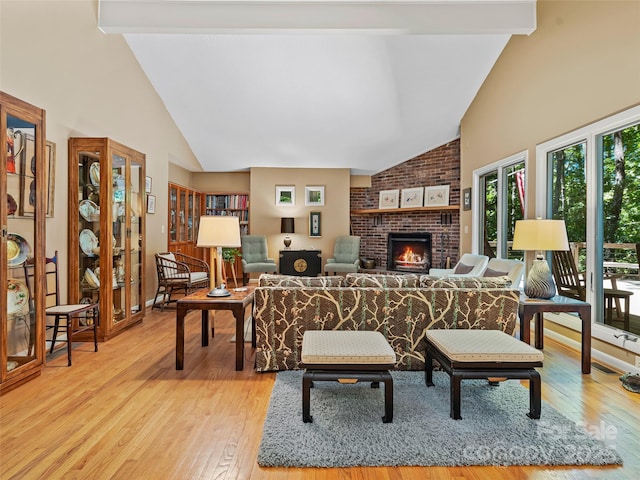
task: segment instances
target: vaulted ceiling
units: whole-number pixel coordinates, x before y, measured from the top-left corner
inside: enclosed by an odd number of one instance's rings
[[[99,27],[107,33],[122,33],[137,59],[205,171],[241,171],[253,167],[312,167],[349,168],[355,174],[374,174],[458,137],[460,120],[512,34],[530,34],[535,28],[535,0],[416,0],[407,2],[355,0],[212,1],[208,0],[100,0]]]

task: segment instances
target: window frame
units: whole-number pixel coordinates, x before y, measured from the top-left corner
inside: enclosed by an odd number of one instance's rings
[[[473,171],[472,232],[472,253],[477,254],[482,254],[484,248],[484,242],[481,233],[480,219],[485,217],[480,209],[484,206],[484,202],[480,195],[484,193],[484,189],[481,184],[482,177],[493,172],[497,172],[498,184],[497,189],[498,193],[497,214],[497,232],[498,244],[496,250],[496,256],[499,258],[507,258],[507,245],[504,239],[507,219],[505,214],[506,194],[507,185],[505,181],[506,170],[513,165],[524,162],[525,168],[524,191],[525,191],[524,200],[525,213],[527,210],[528,199],[526,194],[528,181],[528,175],[527,175],[529,164],[528,151],[524,150],[477,169]]]
[[[586,277],[587,299],[592,305],[592,337],[607,343],[612,344],[635,354],[640,354],[640,342],[627,342],[619,335],[622,331],[594,321],[594,315],[602,306],[603,299],[594,292],[593,278],[596,274],[602,279],[602,250],[595,247],[603,243],[602,214],[602,180],[601,163],[598,159],[602,146],[602,136],[609,134],[640,122],[640,104],[628,109],[537,145],[535,160],[536,174],[535,215],[546,219],[550,202],[549,173],[548,153],[579,143],[585,142],[585,170],[587,181],[587,192],[593,192],[587,195],[586,203],[587,217],[587,238],[592,238],[597,241],[587,243],[587,267]],[[580,331],[581,325],[579,320],[569,315],[553,315],[553,321],[573,330]],[[614,357],[606,356],[610,360],[615,361]],[[631,336],[636,336],[627,332]]]

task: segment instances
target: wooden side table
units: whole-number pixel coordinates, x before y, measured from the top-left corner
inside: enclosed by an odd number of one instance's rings
[[[556,296],[550,299],[534,299],[521,294],[519,304],[520,330],[520,339],[524,342],[530,344],[530,321],[535,318],[535,347],[542,350],[544,340],[543,329],[544,313],[561,312],[573,312],[578,314],[582,322],[581,342],[582,344],[582,374],[589,374],[591,371],[591,306],[589,303],[567,297],[560,296]]]
[[[200,290],[182,298],[177,301],[176,324],[176,370],[182,370],[184,366],[184,334],[185,316],[191,310],[202,310],[201,346],[208,346],[209,319],[208,310],[231,310],[236,320],[236,371],[243,371],[244,361],[244,319],[246,307],[253,304],[255,287],[251,286],[238,290],[231,289],[232,296],[225,297],[207,297],[208,289]],[[252,346],[255,347],[255,327],[252,336]],[[214,332],[212,327],[212,337]]]

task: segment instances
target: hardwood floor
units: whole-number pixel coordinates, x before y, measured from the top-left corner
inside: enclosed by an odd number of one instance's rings
[[[206,479],[440,479],[576,479],[589,478],[640,479],[640,396],[622,389],[617,374],[606,373],[594,367],[592,375],[581,375],[579,354],[550,340],[545,343],[545,366],[541,369],[544,399],[574,421],[583,422],[592,433],[601,432],[623,457],[625,466],[594,468],[485,467],[430,468],[398,467],[331,469],[263,469],[255,463],[274,376],[252,371],[253,353],[248,343],[245,349],[245,371],[234,371],[233,320],[229,312],[216,313],[216,337],[206,349],[200,346],[199,313],[191,312],[186,321],[185,367],[183,371],[175,371],[175,310],[162,313],[149,311],[143,323],[99,346],[96,354],[89,343],[75,347],[73,367],[67,367],[65,352],[53,354],[40,377],[0,397],[0,475],[1,479]]]

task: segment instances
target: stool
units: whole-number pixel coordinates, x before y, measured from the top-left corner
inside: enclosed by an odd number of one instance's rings
[[[611,289],[604,289],[605,309],[605,324],[612,325],[613,319],[613,310],[614,308],[613,303],[616,299],[616,303],[619,307],[619,300],[624,299],[624,315],[623,320],[624,326],[624,330],[629,331],[629,319],[630,311],[629,306],[630,298],[633,294],[633,292],[623,290]],[[618,306],[616,309],[616,319],[620,318],[620,312]]]
[[[310,411],[310,389],[315,381],[337,381],[341,383],[356,383],[360,381],[371,381],[371,388],[379,388],[379,382],[384,382],[385,398],[385,415],[381,418],[385,424],[393,421],[393,381],[389,370],[395,366],[396,358],[395,352],[380,332],[372,331],[350,331],[328,330],[326,331],[306,331],[303,337],[301,357],[301,363],[306,369],[303,375],[302,404],[303,422],[308,423],[313,421]]]
[[[533,419],[539,419],[541,408],[541,383],[539,374],[534,367],[542,367],[543,353],[532,347],[501,331],[495,330],[427,330],[426,335],[425,376],[427,387],[432,386],[433,360],[437,360],[441,366],[450,375],[450,418],[457,420],[461,419],[460,392],[462,379],[487,379],[492,378],[529,379],[530,410],[527,415]],[[497,384],[490,381],[491,386]]]

